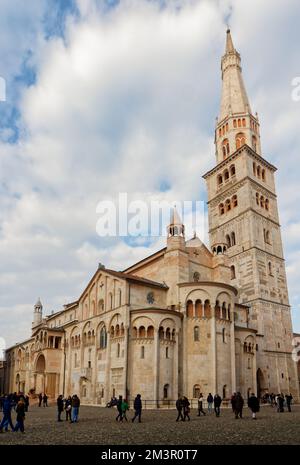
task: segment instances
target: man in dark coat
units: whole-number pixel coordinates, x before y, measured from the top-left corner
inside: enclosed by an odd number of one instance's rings
[[[17,432],[20,429],[21,432],[24,433],[24,429],[25,411],[25,403],[23,397],[21,397],[16,407],[17,418],[16,419],[17,421],[14,430],[15,431]]]
[[[289,394],[288,396],[288,394],[284,397],[286,398],[286,402],[288,410],[288,412],[291,412],[291,403],[293,398],[292,394]]]
[[[252,412],[252,419],[256,420],[256,413],[259,412],[260,408],[258,396],[257,398],[254,393],[251,393],[251,395],[248,399],[248,406]]]
[[[244,400],[240,392],[239,391],[236,395],[235,402],[235,411],[234,409],[235,414],[235,418],[238,419],[239,417],[242,418],[242,413],[244,404]]]
[[[41,392],[38,397],[39,399],[39,406],[40,408],[42,403],[43,397],[42,393]]]
[[[208,413],[211,414],[212,412],[213,401],[213,397],[211,393],[210,392],[207,398],[208,408]]]
[[[122,421],[122,404],[123,400],[121,395],[120,395],[118,400],[117,403],[117,408],[118,414],[116,418],[116,421]]]
[[[43,398],[43,407],[48,407],[48,402],[47,404],[48,400],[48,395],[47,397],[46,393],[44,393]]]
[[[183,417],[183,421],[185,421],[187,417],[189,422],[190,420],[190,415],[189,417],[190,409],[190,404],[186,396],[184,396],[182,401],[183,407],[183,412],[184,416]]]
[[[64,407],[63,396],[61,395],[59,395],[57,399],[57,404],[58,420],[56,420],[60,422],[62,421],[61,416],[62,411],[63,413]]]
[[[217,394],[214,397],[214,408],[216,415],[216,417],[219,417],[220,415],[220,408],[222,401],[221,397]]]
[[[183,408],[183,404],[181,396],[180,395],[176,402],[176,407],[178,414],[176,421],[177,422],[178,422],[180,418],[182,422],[183,420],[183,416],[182,412]]]
[[[138,394],[137,395],[134,401],[134,406],[135,414],[133,418],[132,417],[132,422],[134,422],[135,418],[138,417],[138,421],[141,422],[142,405],[141,396],[142,395]]]
[[[285,412],[284,411],[284,398],[283,394],[279,394],[277,399],[278,403],[278,411],[281,413]]]

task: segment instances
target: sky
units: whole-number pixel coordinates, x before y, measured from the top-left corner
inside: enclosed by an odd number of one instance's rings
[[[293,99],[293,80],[300,76],[299,22],[300,4],[298,0],[164,0],[0,0],[0,83],[6,83],[6,101],[0,101],[0,334],[9,346],[29,336],[35,301],[40,297],[46,314],[60,310],[65,303],[76,300],[101,262],[108,268],[122,269],[165,246],[165,237],[98,237],[96,226],[99,215],[96,210],[99,201],[116,199],[119,193],[126,192],[130,199],[189,200],[207,200],[203,174],[215,165],[214,128],[219,109],[221,86],[220,61],[225,45],[225,32],[229,23],[235,47],[241,53],[244,78],[252,109],[259,115],[263,156],[277,167],[276,184],[294,330],[300,332],[300,245],[300,191],[299,186],[300,164],[300,101]]]

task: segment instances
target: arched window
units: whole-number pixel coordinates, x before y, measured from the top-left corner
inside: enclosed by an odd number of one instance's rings
[[[223,140],[222,145],[223,158],[225,159],[229,154],[230,152],[229,140],[227,138]]]
[[[238,122],[238,127],[241,127],[241,120],[239,117]]]
[[[153,338],[154,336],[154,328],[153,326],[149,326],[147,329],[147,338]]]
[[[197,384],[195,386],[194,384],[193,391],[193,398],[197,398],[197,400],[200,396],[201,391],[200,390],[200,386],[201,385]]]
[[[236,243],[236,241],[235,232],[231,232],[231,244],[233,247]]]
[[[194,316],[193,302],[190,300],[188,300],[186,306],[186,311],[187,317],[191,318],[192,317]]]
[[[166,347],[166,359],[170,358],[169,357],[169,349],[170,348]]]
[[[217,248],[217,255],[220,254],[222,254],[222,248],[220,244]]]
[[[266,199],[265,202],[265,208],[268,212],[269,208],[269,199]]]
[[[222,316],[221,314],[222,319],[226,319],[227,313],[226,308],[226,304],[227,303],[223,302],[222,307]]]
[[[256,175],[256,164],[257,163],[253,162],[253,174]]]
[[[244,117],[242,120],[242,126],[245,127],[246,127],[246,121]]]
[[[169,384],[165,384],[163,389],[163,393],[164,399],[168,399],[169,395]]]
[[[270,244],[270,233],[267,229],[267,231],[265,231],[265,242],[269,244]]]
[[[224,177],[225,181],[229,179],[229,171],[226,169],[224,172]]]
[[[261,176],[261,170],[260,166],[257,166],[257,177],[260,178]]]
[[[133,338],[137,338],[138,336],[137,332],[137,328],[135,327],[133,327],[133,335],[132,333]]]
[[[231,247],[231,240],[229,235],[227,233],[225,240],[226,238],[226,241],[228,248]]]
[[[140,338],[144,338],[146,337],[146,333],[145,328],[144,326],[140,326],[139,329],[139,336]]]
[[[264,182],[266,178],[265,177],[265,169],[262,169],[262,179]]]
[[[260,206],[263,207],[264,207],[264,198],[262,195],[260,198]]]
[[[236,174],[235,165],[231,165],[230,168],[230,175],[233,176]]]
[[[223,183],[223,179],[221,174],[219,174],[217,178],[217,185],[219,186]]]
[[[195,315],[197,318],[201,318],[202,316],[202,303],[200,299],[197,299],[195,303]]]
[[[117,347],[117,358],[121,357],[120,356],[120,345],[118,342]]]
[[[236,128],[237,126],[237,122],[235,118],[233,121],[233,127]]]
[[[170,328],[167,328],[166,331],[166,338],[167,340],[171,340],[171,335]]]
[[[115,329],[115,333],[116,337],[119,337],[120,335],[120,328],[119,324],[117,324]]]
[[[234,195],[232,198],[232,204],[233,208],[237,207],[238,206],[238,202],[237,195]]]
[[[256,204],[259,205],[259,195],[260,194],[256,193]]]
[[[143,346],[141,346],[141,359],[144,359],[145,357],[145,347]]]
[[[231,204],[230,199],[226,199],[225,204],[225,208],[226,212],[231,210]]]
[[[159,329],[159,339],[164,339],[164,329],[165,328],[161,327]]]
[[[106,327],[102,327],[100,331],[100,349],[102,349],[106,348],[107,344],[107,334],[105,328]]]
[[[194,328],[194,341],[196,341],[196,342],[200,340],[199,333],[199,328],[200,327],[196,326]]]
[[[236,136],[236,149],[238,149],[243,146],[246,142],[246,139],[245,134],[241,133],[238,133]]]
[[[272,275],[272,265],[270,261],[268,263],[268,272],[271,277]]]
[[[220,305],[218,300],[217,299],[215,306],[215,316],[216,318],[220,318],[221,316],[221,310]]]
[[[230,269],[231,273],[231,279],[235,279],[236,278],[235,267],[234,265],[231,265]]]
[[[210,302],[207,298],[207,300],[205,300],[204,305],[204,315],[207,319],[208,318],[211,316],[211,311]]]
[[[256,136],[252,136],[252,147],[255,152],[256,152],[257,148],[257,141]]]
[[[225,211],[224,206],[224,205],[222,202],[219,206],[219,211],[220,215],[223,215]]]
[[[102,299],[100,299],[98,303],[98,309],[99,313],[102,313],[104,310],[104,300]]]

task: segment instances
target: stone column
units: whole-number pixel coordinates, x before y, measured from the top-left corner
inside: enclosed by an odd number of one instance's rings
[[[177,399],[178,397],[178,365],[179,351],[179,347],[178,349],[179,343],[178,332],[176,331],[175,335],[175,339],[173,353],[173,399]]]
[[[124,331],[125,331],[124,338],[124,375],[123,394],[123,398],[127,398],[127,383],[128,375],[127,377],[128,366],[128,362],[129,342],[129,330],[128,326],[125,326]]]
[[[255,345],[254,347],[253,364],[252,368],[253,372],[253,392],[255,392],[257,396],[257,385],[256,373],[257,369],[256,356]]]
[[[230,324],[230,334],[231,354],[231,390],[232,392],[236,392],[236,369],[235,350],[235,336],[234,327],[234,323],[231,319]]]
[[[104,399],[105,397],[105,403],[107,403],[110,399],[109,390],[110,392],[110,368],[111,348],[111,338],[109,330],[108,329],[107,336],[107,340],[106,357],[105,376],[105,394]]]
[[[211,308],[211,350],[212,358],[211,362],[212,362],[211,366],[212,380],[212,387],[213,395],[217,393],[217,361],[216,340],[216,326],[215,309],[212,305]]]
[[[153,396],[155,407],[157,406],[158,396],[159,376],[159,357],[160,349],[159,330],[155,328],[154,333],[154,383],[154,387]]]

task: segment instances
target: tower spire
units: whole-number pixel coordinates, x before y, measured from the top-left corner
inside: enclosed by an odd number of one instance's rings
[[[217,119],[215,140],[216,146],[216,153],[217,163],[219,163],[232,154],[244,144],[252,147],[254,151],[260,154],[260,146],[259,123],[257,117],[253,115],[250,106],[242,75],[241,62],[241,58],[239,53],[234,46],[230,30],[228,27],[226,34],[226,41],[225,52],[221,60],[222,82],[222,87],[220,113]]]

